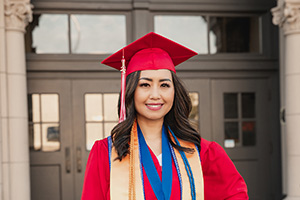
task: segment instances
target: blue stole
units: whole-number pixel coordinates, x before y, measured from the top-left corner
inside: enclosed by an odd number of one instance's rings
[[[158,174],[152,159],[151,154],[148,147],[141,130],[139,126],[137,125],[139,145],[140,145],[140,151],[141,163],[149,180],[151,186],[154,192],[157,199],[160,200],[169,200],[171,195],[172,187],[172,156],[170,147],[167,136],[168,133],[165,129],[164,125],[163,124],[162,131],[162,181],[160,178]]]

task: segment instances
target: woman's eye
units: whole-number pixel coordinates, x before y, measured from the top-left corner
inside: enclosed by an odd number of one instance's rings
[[[147,83],[142,83],[138,86],[142,87],[146,87],[151,86]]]
[[[165,87],[169,88],[171,86],[169,84],[165,83],[164,82],[161,86],[161,87]]]

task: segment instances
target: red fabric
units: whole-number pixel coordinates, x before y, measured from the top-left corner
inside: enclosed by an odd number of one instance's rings
[[[215,142],[210,142],[204,139],[201,139],[201,150],[200,155],[203,173],[204,179],[204,188],[205,200],[248,200],[247,187],[243,179],[236,169],[233,163],[224,150],[220,145]]]
[[[243,179],[237,171],[231,160],[221,146],[214,142],[210,142],[202,138],[201,145],[201,151],[200,155],[204,179],[205,200],[248,200],[247,189],[246,185]],[[107,139],[103,139],[95,143],[90,153],[86,168],[84,184],[82,194],[82,200],[109,200],[110,188],[109,190],[110,180],[108,149]],[[173,184],[171,196],[172,200],[180,199],[180,186],[174,163],[173,164]],[[143,172],[145,179],[145,190],[146,200],[155,199],[152,189],[144,171]],[[152,157],[159,174],[161,174],[161,168],[154,154],[152,152]]]
[[[167,69],[172,71],[176,73],[175,67],[172,61],[172,60],[167,52],[159,48],[148,48],[142,50],[133,55],[128,65],[126,74],[129,74],[135,71],[141,70],[150,70]]]
[[[109,66],[119,70],[121,69],[121,61],[124,51],[124,57],[126,61],[127,71],[127,75],[135,71],[144,70],[169,69],[175,71],[174,65],[175,66],[179,64],[198,54],[197,53],[171,40],[153,32],[151,32],[133,42],[122,49],[118,51],[101,62],[101,63]]]

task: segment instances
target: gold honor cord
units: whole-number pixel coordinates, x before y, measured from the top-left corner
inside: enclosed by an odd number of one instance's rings
[[[129,200],[136,200],[135,185],[135,160],[134,141],[135,135],[134,135],[137,131],[136,121],[133,126],[132,126],[130,138],[130,169],[129,192]]]

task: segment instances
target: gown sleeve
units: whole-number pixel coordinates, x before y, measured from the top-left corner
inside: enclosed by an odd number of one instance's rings
[[[201,145],[201,149],[202,153],[200,153],[204,180],[204,188],[205,200],[248,200],[247,187],[245,182],[235,167],[233,163],[224,150],[220,145],[214,142],[209,142],[203,139],[202,140]]]
[[[109,200],[109,183],[110,185],[109,176],[109,163],[108,148],[107,139],[103,139],[95,142],[90,152],[86,167],[83,187],[81,200]]]

